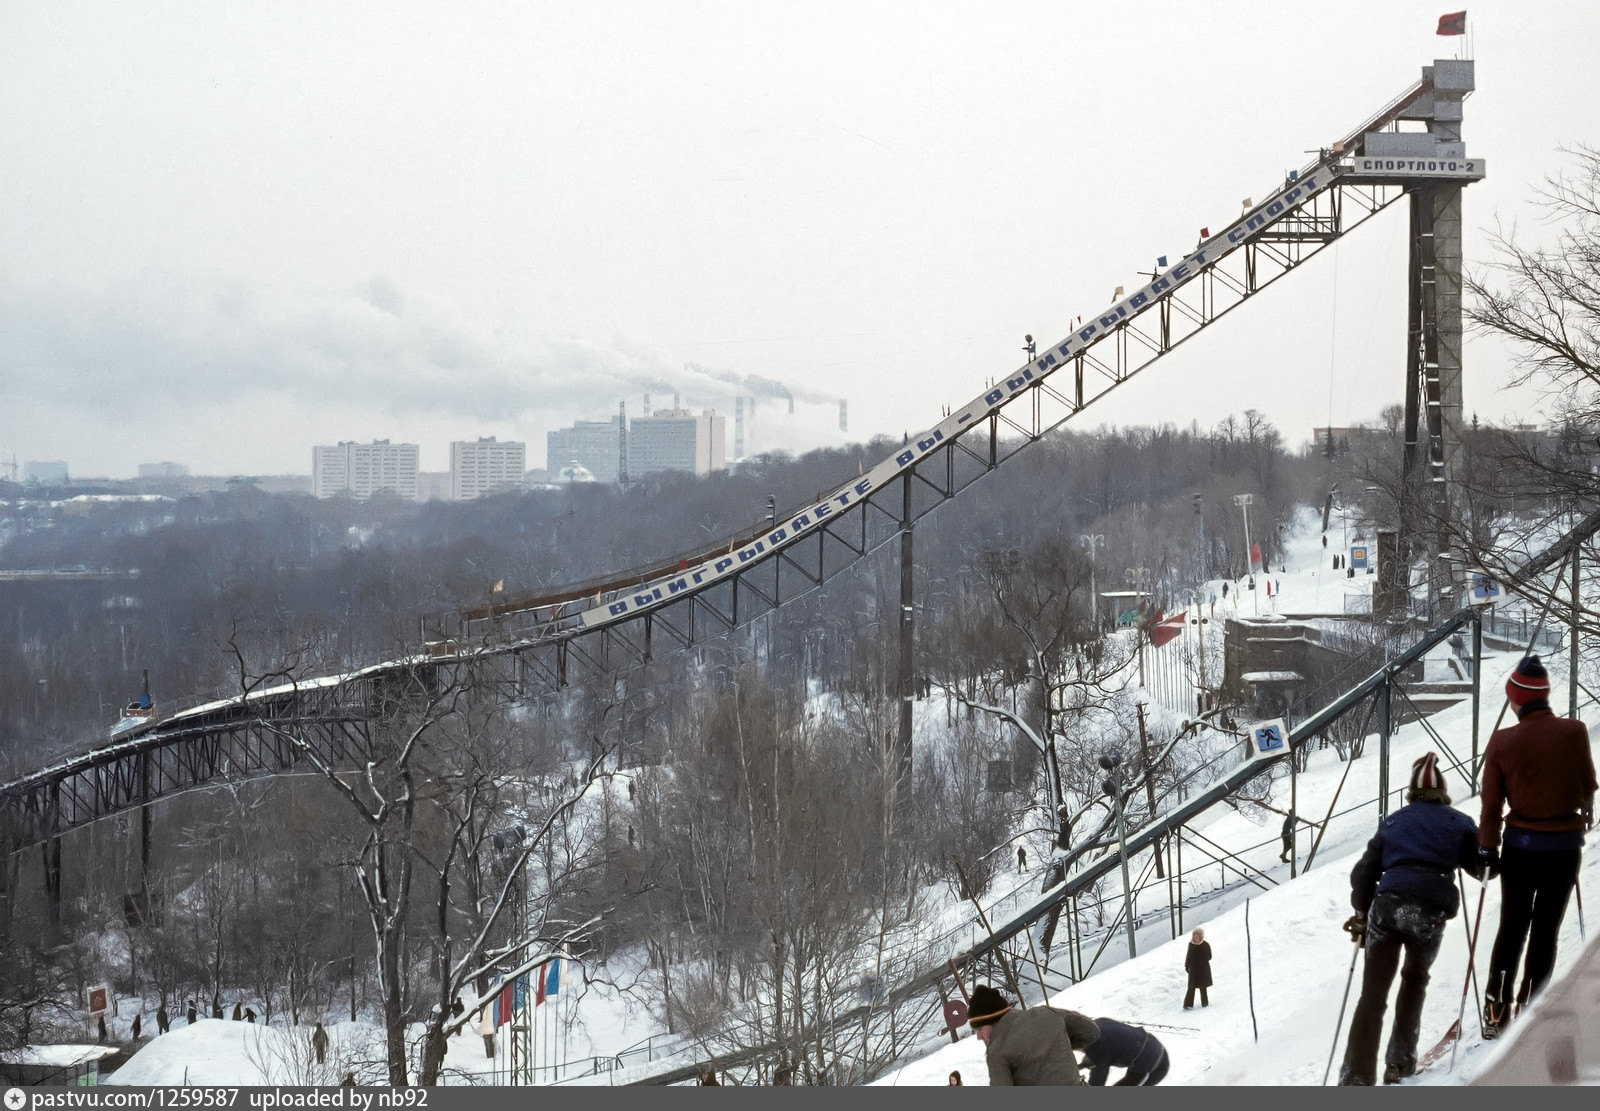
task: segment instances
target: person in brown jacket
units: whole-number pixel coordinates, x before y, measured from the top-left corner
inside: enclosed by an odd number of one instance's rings
[[[1100,1035],[1096,1022],[1074,1011],[1044,1006],[1022,1010],[1012,1007],[1001,993],[990,985],[978,985],[973,991],[969,1005],[969,1022],[978,1038],[984,1042],[991,1086],[1026,1086],[1083,1085],[1075,1050],[1091,1045]]]
[[[1499,871],[1502,889],[1501,915],[1485,988],[1484,1037],[1496,1038],[1510,1015],[1511,991],[1525,942],[1528,954],[1516,1000],[1520,1007],[1549,980],[1554,962],[1559,928],[1579,870],[1585,830],[1592,824],[1593,798],[1597,784],[1588,734],[1583,722],[1556,716],[1549,707],[1549,677],[1536,655],[1523,659],[1507,681],[1507,698],[1519,717],[1517,724],[1494,732],[1483,757],[1479,851],[1490,872]]]

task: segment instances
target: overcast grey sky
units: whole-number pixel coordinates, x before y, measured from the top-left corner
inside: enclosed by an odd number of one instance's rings
[[[1464,41],[1432,33],[1446,3],[1364,0],[1312,8],[1284,3],[688,3],[544,2],[138,3],[8,0],[0,17],[0,456],[68,460],[74,475],[131,475],[138,463],[172,459],[207,473],[309,472],[312,443],[381,437],[419,441],[424,469],[444,469],[449,440],[492,434],[528,440],[538,466],[547,429],[652,399],[730,409],[731,383],[749,375],[786,382],[802,400],[793,422],[765,405],[756,447],[839,441],[831,397],[849,397],[852,438],[923,428],[1022,361],[1022,334],[1053,342],[1161,254],[1175,255],[1373,111]],[[1406,219],[1398,207],[1083,414],[1087,422],[1213,421],[1254,405],[1297,442],[1315,425],[1368,419],[1401,393]],[[1521,217],[1532,185],[1563,165],[1559,144],[1600,140],[1592,61],[1600,44],[1600,4],[1475,1],[1468,10],[1480,87],[1465,109],[1468,148],[1490,172],[1467,192],[1468,260],[1487,257],[1483,227]],[[1477,339],[1466,350],[1467,409],[1488,417],[1536,415],[1537,398],[1505,394],[1507,353]]]

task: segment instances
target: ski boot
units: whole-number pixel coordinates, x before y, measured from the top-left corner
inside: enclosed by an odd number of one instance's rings
[[[1504,1002],[1493,999],[1486,999],[1484,1004],[1482,1028],[1482,1036],[1485,1041],[1497,1039],[1500,1035],[1509,1016],[1508,1005]]]
[[[1383,1085],[1390,1085],[1398,1084],[1410,1074],[1403,1072],[1399,1066],[1391,1064],[1386,1065],[1383,1077]]]

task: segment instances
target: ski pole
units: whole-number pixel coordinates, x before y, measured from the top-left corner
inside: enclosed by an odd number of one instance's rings
[[[1469,948],[1469,959],[1456,1023],[1458,1035],[1452,1046],[1451,1059],[1451,1067],[1453,1071],[1461,1039],[1459,1033],[1464,1014],[1467,995],[1470,989],[1475,969],[1475,948],[1481,929],[1481,920],[1490,872],[1485,867],[1480,884],[1480,897],[1475,915]]]
[[[1469,969],[1469,977],[1471,981],[1471,988],[1478,1015],[1478,1019],[1481,1027],[1483,1017],[1482,1012],[1481,994],[1479,990],[1475,969]],[[1460,906],[1464,909],[1468,901],[1461,872],[1458,870],[1456,874],[1458,889],[1460,893]],[[1473,929],[1462,916],[1463,929],[1467,932],[1470,951],[1473,947],[1474,941]]]
[[[1353,980],[1353,976],[1357,959],[1365,946],[1358,942],[1353,953],[1335,1030],[1333,1042],[1322,1082],[1322,1086],[1326,1086],[1328,1077],[1331,1072],[1331,1067],[1337,1048],[1342,1021],[1348,1002],[1348,997]]]
[[[1575,880],[1574,889],[1578,914],[1578,920],[1580,931],[1580,941],[1583,941],[1585,937],[1585,931],[1584,914],[1581,893],[1581,876],[1580,879]]]

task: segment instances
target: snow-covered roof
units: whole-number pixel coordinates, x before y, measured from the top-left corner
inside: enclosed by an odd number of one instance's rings
[[[30,1045],[0,1052],[0,1063],[21,1066],[67,1068],[113,1055],[119,1050],[117,1046],[95,1045],[56,1044],[52,1045]]]

